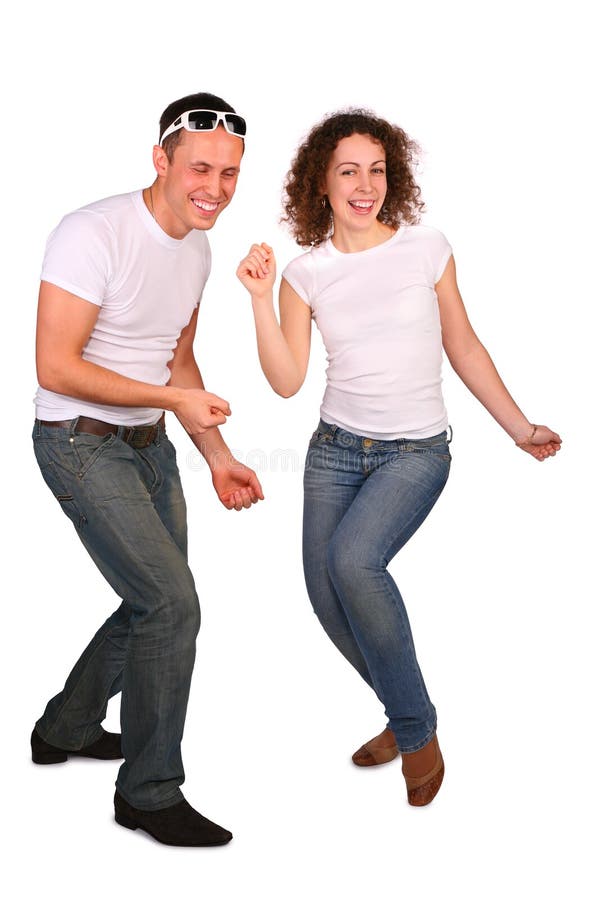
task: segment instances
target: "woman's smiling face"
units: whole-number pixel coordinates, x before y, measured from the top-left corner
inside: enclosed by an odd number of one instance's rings
[[[326,172],[324,186],[333,214],[335,230],[367,231],[377,223],[377,217],[384,202],[387,189],[385,151],[380,143],[367,135],[356,133],[339,141],[332,155]]]

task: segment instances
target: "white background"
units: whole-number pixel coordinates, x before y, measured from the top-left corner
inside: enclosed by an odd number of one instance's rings
[[[49,4],[26,3],[4,16],[2,41],[3,349],[7,426],[4,435],[4,704],[3,819],[11,831],[10,896],[79,897],[330,898],[397,896],[482,898],[597,897],[591,861],[597,817],[597,593],[595,568],[597,503],[597,101],[592,3],[491,2],[271,3],[112,2],[93,5],[57,0]],[[187,799],[236,835],[231,845],[213,850],[170,849],[115,825],[111,814],[115,764],[72,761],[62,767],[35,767],[28,757],[29,730],[93,631],[116,605],[40,478],[29,446],[34,388],[33,340],[38,276],[46,236],[65,212],[101,197],[146,186],[152,179],[151,151],[161,110],[173,99],[201,89],[222,95],[247,117],[250,129],[237,196],[211,234],[213,272],[203,302],[196,349],[207,386],[230,401],[233,411],[225,435],[242,460],[258,465],[267,500],[241,515],[223,510],[177,422],[170,422],[188,498],[191,554],[204,615],[184,741]],[[352,751],[384,726],[380,706],[323,635],[305,596],[300,560],[301,463],[323,391],[323,353],[317,332],[309,377],[300,395],[286,402],[273,394],[259,371],[249,301],[233,272],[252,240],[268,240],[282,265],[299,252],[278,223],[281,184],[297,142],[319,117],[344,106],[362,104],[399,123],[422,144],[426,222],[444,230],[455,250],[460,284],[474,325],[528,418],[559,430],[565,441],[560,456],[541,465],[519,451],[449,370],[445,374],[445,395],[455,433],[451,481],[429,520],[391,566],[410,611],[421,663],[437,712],[448,775],[433,806],[418,811],[407,806],[399,762],[378,770],[358,770],[348,761]],[[108,726],[118,730],[118,703],[111,702]]]

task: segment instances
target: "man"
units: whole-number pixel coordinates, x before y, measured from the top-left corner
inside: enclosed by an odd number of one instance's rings
[[[157,177],[150,188],[96,202],[65,217],[49,238],[43,267],[38,309],[37,356],[39,387],[36,398],[35,453],[43,475],[100,571],[123,601],[96,634],[70,674],[63,690],[49,702],[32,735],[32,759],[38,763],[62,762],[71,754],[104,759],[124,758],[116,783],[115,819],[127,828],[142,828],[163,843],[186,846],[224,844],[232,834],[204,817],[187,803],[180,790],[184,775],[180,749],[200,618],[198,600],[187,561],[186,512],[174,451],[164,431],[164,409],[173,411],[207,461],[218,497],[228,509],[248,508],[263,496],[256,474],[233,458],[218,429],[231,412],[227,401],[206,391],[192,351],[199,303],[210,268],[210,251],[206,234],[234,196],[244,146],[245,122],[223,99],[201,92],[173,102],[161,116],[159,142],[152,152]],[[121,690],[121,736],[108,734],[101,727],[109,698]]]

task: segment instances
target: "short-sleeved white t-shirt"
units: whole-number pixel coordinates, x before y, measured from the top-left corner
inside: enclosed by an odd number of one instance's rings
[[[207,236],[203,231],[193,230],[180,241],[163,232],[146,207],[140,190],[98,201],[65,216],[48,239],[40,278],[100,307],[99,315],[82,355],[84,359],[128,377],[155,385],[165,385],[170,377],[169,362],[181,333],[200,301],[210,270],[211,258]],[[116,424],[140,425],[157,421],[163,411],[154,408],[126,407],[97,404],[55,393],[39,387],[35,399],[37,418],[55,421],[86,415]]]
[[[283,272],[283,276],[300,297],[311,307],[313,317],[323,337],[327,353],[327,384],[321,408],[321,418],[352,432],[381,440],[431,437],[447,428],[447,417],[441,390],[442,339],[438,303],[434,286],[441,277],[453,250],[443,234],[427,225],[401,226],[386,242],[363,251],[342,253],[328,240],[292,261]]]

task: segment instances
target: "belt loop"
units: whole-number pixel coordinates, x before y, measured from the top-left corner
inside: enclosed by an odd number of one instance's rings
[[[448,423],[448,428],[450,432],[450,436],[447,440],[448,445],[449,444],[452,442],[453,436],[453,430],[451,425],[449,424]]]
[[[162,437],[165,432],[165,413],[164,410],[156,425],[154,440],[155,445],[160,447],[160,442]]]
[[[71,437],[73,437],[76,432],[77,427],[79,420],[80,416],[78,416],[72,420],[69,431]]]

